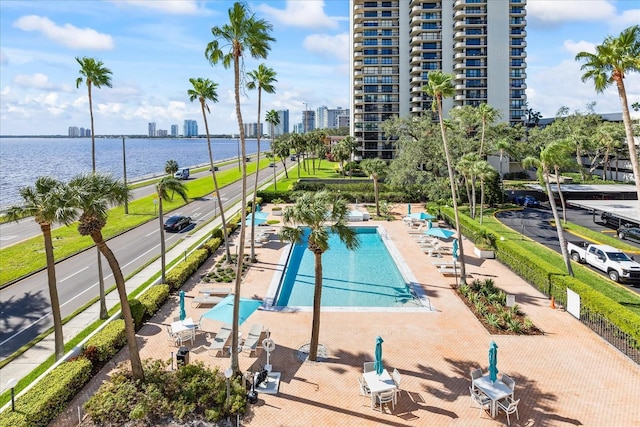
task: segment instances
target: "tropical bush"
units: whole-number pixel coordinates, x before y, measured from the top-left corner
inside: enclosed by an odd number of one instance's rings
[[[86,349],[95,348],[96,360],[102,362],[111,359],[117,352],[121,348],[126,344],[126,340],[124,320],[118,319],[106,325],[103,329],[99,331],[92,337],[87,340],[84,347]]]
[[[169,295],[169,285],[165,284],[158,284],[150,288],[143,294],[138,297],[138,301],[144,306],[145,310],[145,315],[149,317],[153,316],[167,299]]]
[[[215,422],[224,417],[244,413],[246,408],[246,390],[240,377],[232,379],[229,400],[226,393],[226,379],[217,368],[209,369],[200,362],[181,366],[176,370],[167,370],[167,362],[156,360],[146,360],[144,364],[145,380],[141,383],[133,379],[126,367],[121,367],[85,404],[84,409],[96,425],[122,425],[135,419],[142,425],[157,425],[161,420],[172,419],[182,423],[204,419],[209,422]]]

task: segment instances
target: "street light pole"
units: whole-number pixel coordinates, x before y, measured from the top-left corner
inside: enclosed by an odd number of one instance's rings
[[[127,185],[126,162],[125,142],[125,138],[126,137],[122,136],[122,141],[123,161],[123,176],[125,188]],[[124,209],[124,213],[126,214],[130,213],[128,211],[128,200],[125,199]]]

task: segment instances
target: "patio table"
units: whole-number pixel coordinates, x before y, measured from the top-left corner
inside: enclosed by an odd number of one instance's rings
[[[372,409],[374,408],[377,394],[383,392],[388,391],[395,390],[397,387],[395,383],[386,369],[384,369],[382,374],[378,375],[375,370],[363,374],[363,378],[365,382],[371,393],[371,405]]]
[[[178,334],[184,331],[191,330],[196,328],[196,324],[194,323],[192,318],[186,318],[185,320],[172,322],[171,327],[171,332],[174,334]]]
[[[486,394],[491,400],[491,415],[494,419],[496,415],[496,402],[509,396],[512,394],[511,389],[499,379],[494,382],[490,381],[489,375],[486,375],[473,381],[476,387]]]

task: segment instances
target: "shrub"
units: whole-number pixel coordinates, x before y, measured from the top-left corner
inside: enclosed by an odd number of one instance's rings
[[[71,398],[89,381],[92,366],[90,361],[82,356],[71,361],[63,363],[56,368],[24,394],[15,400],[16,411],[5,411],[0,418],[0,427],[44,427],[65,409]]]
[[[104,361],[108,360],[114,356],[120,348],[121,348],[126,344],[126,340],[124,320],[118,319],[108,324],[87,341],[84,348],[95,347],[97,352],[96,357],[98,361]]]
[[[224,239],[224,234],[222,230],[223,229],[216,227],[218,228],[214,228],[211,233],[211,239],[218,239],[221,241],[225,240]]]
[[[153,286],[138,298],[140,302],[145,308],[145,314],[149,317],[153,316],[157,312],[159,308],[167,299],[169,295],[169,285],[165,284],[160,284]]]
[[[206,260],[209,256],[207,249],[197,249],[188,256],[186,260],[180,263],[173,269],[167,273],[165,278],[168,285],[173,289],[179,289],[197,270]]]
[[[214,254],[216,250],[220,247],[223,241],[223,237],[214,237],[216,238],[211,238],[202,244],[201,249],[203,249],[207,250],[208,254],[210,255]],[[215,230],[218,230],[220,234],[222,234],[222,230],[218,229]]]
[[[144,305],[137,299],[132,298],[128,300],[133,320],[134,320],[135,328],[137,330],[142,326],[146,310]]]

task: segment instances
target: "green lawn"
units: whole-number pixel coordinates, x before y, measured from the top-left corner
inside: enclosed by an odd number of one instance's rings
[[[0,269],[0,286],[38,270],[46,267],[46,262],[42,237],[40,235],[25,241],[0,250],[0,258],[2,262]],[[105,239],[113,237],[135,227],[157,218],[157,208],[153,201],[155,195],[151,195],[129,202],[129,215],[124,215],[124,207],[117,207],[110,210],[108,221],[102,232]],[[93,246],[92,238],[80,236],[77,230],[77,222],[68,226],[58,227],[52,231],[55,259],[59,260]],[[188,196],[191,200],[211,194],[213,190],[213,180],[211,176],[185,182],[188,192]],[[241,178],[241,173],[236,168],[217,172],[218,186],[223,187]],[[172,201],[163,203],[163,208],[166,213],[185,205],[182,199],[177,198]],[[247,163],[247,174],[255,172],[255,162]],[[269,159],[262,159],[260,163],[261,170],[268,169]]]
[[[336,172],[336,166],[340,163],[323,160],[320,164],[316,161],[315,175],[310,159],[307,163],[307,170],[304,170],[303,164],[287,165],[288,178],[284,175],[279,179],[277,181],[277,189],[281,191],[283,190],[287,190],[300,178],[334,179],[340,179],[344,178],[340,174]],[[274,191],[273,182],[272,184],[265,189],[268,191]]]

